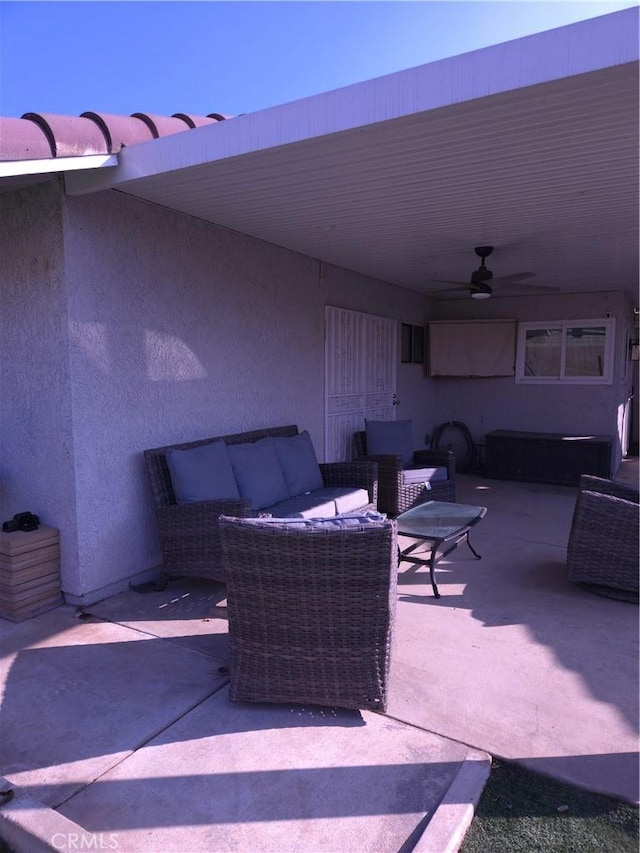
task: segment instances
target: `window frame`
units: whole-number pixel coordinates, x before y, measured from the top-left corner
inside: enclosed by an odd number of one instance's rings
[[[523,322],[518,323],[515,380],[515,384],[544,384],[565,385],[569,384],[592,385],[612,384],[615,350],[615,318],[608,318]],[[604,358],[603,371],[602,376],[569,376],[565,375],[566,365],[566,351],[567,329],[581,326],[588,327],[597,327],[601,326],[605,327]],[[560,375],[552,377],[532,376],[525,375],[525,359],[527,332],[534,331],[544,331],[551,328],[561,329]]]

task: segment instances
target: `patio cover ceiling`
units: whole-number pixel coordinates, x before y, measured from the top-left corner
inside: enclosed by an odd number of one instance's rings
[[[442,278],[466,282],[479,263],[472,247],[488,243],[496,248],[487,264],[496,276],[522,271],[537,273],[531,283],[551,286],[564,293],[625,289],[638,304],[638,9],[631,9],[393,74],[292,103],[124,148],[118,155],[118,166],[65,173],[66,192],[76,195],[112,188],[363,274],[429,295],[444,288],[429,279]]]

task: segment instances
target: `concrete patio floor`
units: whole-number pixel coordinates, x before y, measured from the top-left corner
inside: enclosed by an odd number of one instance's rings
[[[488,506],[487,517],[471,533],[480,561],[463,545],[437,565],[441,599],[433,599],[427,569],[401,564],[389,703],[386,715],[296,706],[241,705],[228,702],[228,678],[218,670],[229,663],[224,586],[188,578],[174,581],[161,593],[124,592],[79,611],[66,605],[20,624],[0,620],[2,707],[0,711],[0,790],[13,789],[15,797],[0,809],[0,832],[19,853],[46,850],[103,849],[151,853],[196,853],[200,851],[367,853],[442,853],[458,849],[488,775],[490,755],[518,761],[534,770],[635,803],[638,799],[638,607],[597,596],[567,583],[564,559],[576,489],[490,480],[459,474],[459,501]],[[619,478],[637,482],[637,459],[624,461]]]

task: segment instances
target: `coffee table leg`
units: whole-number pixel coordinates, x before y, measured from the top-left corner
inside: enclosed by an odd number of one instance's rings
[[[470,543],[469,532],[467,532],[466,537],[466,541],[469,548],[474,555],[477,559],[481,559],[481,555],[479,555]]]
[[[435,548],[431,551],[431,556],[429,562],[430,575],[431,583],[435,599],[440,599],[440,595],[435,579],[435,566],[437,549]]]
[[[435,547],[435,542],[430,552],[430,557],[428,561],[417,557],[408,556],[421,545],[418,541],[404,550],[398,545],[398,563],[402,562],[403,559],[414,564],[421,565],[429,565],[431,583],[435,599],[440,598],[440,594],[435,579],[435,565],[437,557],[437,547]]]

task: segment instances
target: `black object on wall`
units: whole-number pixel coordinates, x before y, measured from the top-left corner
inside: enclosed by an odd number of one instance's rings
[[[456,460],[456,470],[460,472],[473,471],[476,465],[476,448],[469,429],[462,421],[451,421],[440,424],[435,430],[431,438],[431,449],[443,449],[450,450],[454,453]]]

